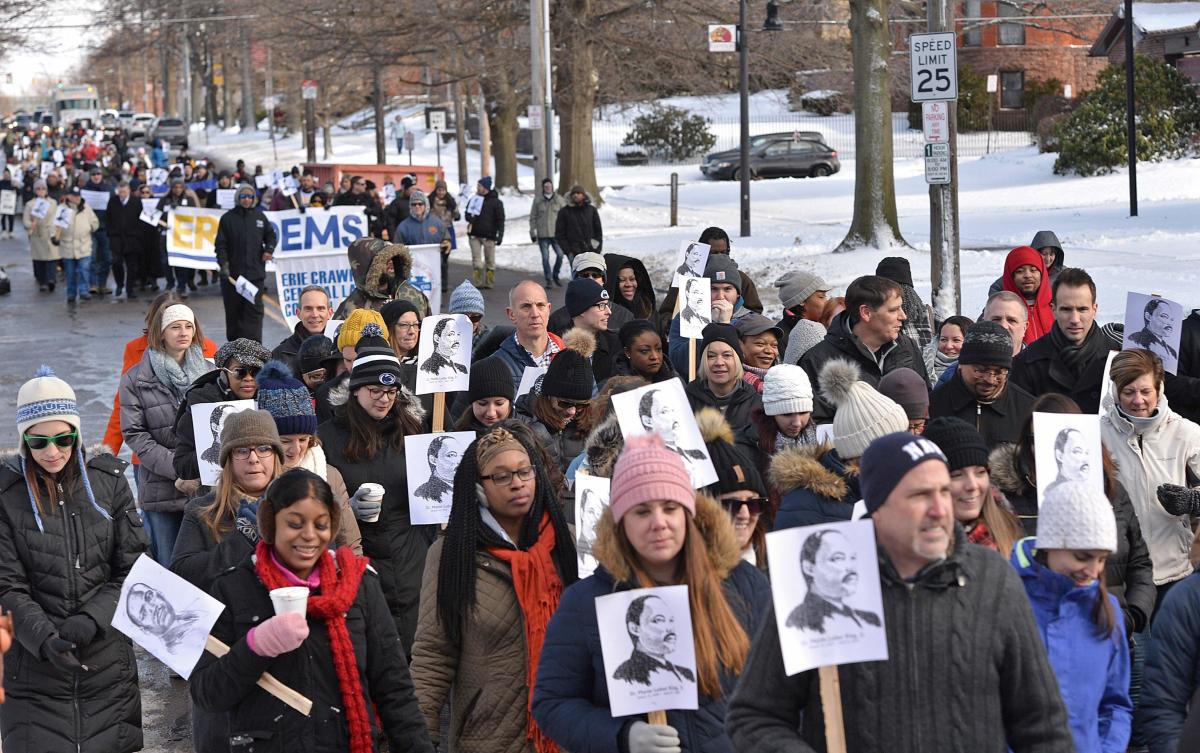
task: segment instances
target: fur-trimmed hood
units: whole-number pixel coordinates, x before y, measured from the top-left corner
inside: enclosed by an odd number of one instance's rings
[[[709,560],[718,578],[723,581],[740,562],[741,556],[730,516],[718,502],[705,494],[696,493],[696,510],[694,521],[704,539]],[[592,551],[596,559],[613,577],[616,582],[636,584],[632,566],[621,554],[616,535],[616,526],[610,508],[606,508],[596,527],[596,540]]]
[[[386,272],[388,262],[393,260],[394,280],[407,281],[411,273],[412,259],[409,249],[404,244],[392,244],[372,237],[353,242],[346,252],[357,288],[370,298],[386,300],[392,296],[388,286],[381,284],[381,278]]]
[[[990,477],[994,486],[1007,494],[1019,492],[1032,485],[1026,478],[1024,473],[1019,468],[1019,460],[1016,446],[1009,444],[1000,444],[990,452],[988,459]]]
[[[592,475],[611,478],[613,467],[624,446],[624,439],[615,413],[611,413],[608,417],[597,426],[593,430],[586,439],[584,447],[584,457],[589,471]]]
[[[822,461],[826,454],[834,451],[832,445],[824,443],[817,445],[812,445],[789,448],[781,451],[772,458],[769,471],[770,481],[779,491],[780,495],[785,495],[795,489],[802,488],[829,499],[841,500],[850,492],[845,479],[829,468]],[[846,472],[856,474],[856,470],[848,467]]]

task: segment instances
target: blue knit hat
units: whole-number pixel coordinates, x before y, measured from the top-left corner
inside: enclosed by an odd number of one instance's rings
[[[258,409],[268,412],[273,417],[279,435],[311,435],[316,433],[317,420],[311,396],[305,385],[293,377],[287,365],[278,360],[270,360],[264,365],[257,378],[258,389],[257,398]]]
[[[481,315],[485,314],[485,301],[480,291],[468,281],[464,279],[462,283],[453,290],[450,296],[448,306],[448,314],[469,314],[473,313]]]
[[[905,475],[917,466],[929,460],[939,461],[948,468],[946,457],[940,448],[931,440],[904,431],[885,435],[872,441],[863,454],[860,461],[860,488],[868,514],[872,514],[881,507]]]
[[[479,179],[478,184],[483,186],[486,190],[491,191],[493,186],[493,178],[490,176],[485,176]]]

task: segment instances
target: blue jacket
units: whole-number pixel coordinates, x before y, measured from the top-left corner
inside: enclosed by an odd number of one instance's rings
[[[536,365],[526,350],[517,341],[515,335],[505,338],[495,352],[495,356],[500,358],[508,366],[513,378],[514,388],[519,387],[525,368]],[[547,333],[548,337],[555,342],[561,350],[564,346],[562,340],[552,333]]]
[[[444,223],[431,213],[427,213],[424,220],[419,220],[410,214],[407,218],[400,222],[396,229],[397,239],[407,245],[437,244],[449,238]]]
[[[1138,726],[1151,753],[1175,753],[1200,749],[1196,747],[1180,747],[1189,744],[1183,732],[1192,697],[1200,686],[1200,573],[1194,573],[1173,586],[1160,605],[1145,662],[1141,698],[1137,712]],[[1200,743],[1192,737],[1191,745],[1197,747]]]
[[[1109,637],[1098,636],[1091,614],[1100,592],[1098,582],[1086,587],[1076,587],[1071,579],[1044,566],[1035,560],[1035,538],[1029,537],[1017,542],[1011,557],[1028,594],[1041,636],[1067,708],[1071,730],[1078,751],[1093,753],[1124,753],[1130,740],[1132,705],[1129,695],[1130,659],[1120,607],[1115,597],[1108,595],[1117,619],[1115,632]]]
[[[593,575],[567,588],[549,625],[539,664],[532,711],[538,726],[564,749],[577,753],[615,753],[626,748],[626,729],[643,716],[614,718],[610,712],[595,604],[596,597],[635,587],[629,583],[616,583],[612,575],[601,565]],[[733,747],[723,728],[727,704],[738,677],[723,671],[720,679],[725,693],[719,699],[700,695],[698,711],[667,711],[667,724],[677,729],[684,753],[732,753]],[[727,600],[749,636],[754,637],[772,599],[766,577],[749,563],[741,560],[722,582]]]
[[[780,507],[774,519],[773,530],[850,520],[854,504],[862,498],[857,473],[851,473],[833,448],[827,444],[802,446],[781,451],[772,458],[770,473],[781,495]]]

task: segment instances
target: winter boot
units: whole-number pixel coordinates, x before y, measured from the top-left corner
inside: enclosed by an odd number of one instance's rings
[[[479,268],[473,268],[473,282],[474,286],[478,288],[483,286],[483,270]]]
[[[494,270],[489,269],[486,273],[486,280],[483,286],[486,289],[491,289],[494,284]]]

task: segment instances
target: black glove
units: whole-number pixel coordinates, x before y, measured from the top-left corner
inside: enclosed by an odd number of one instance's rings
[[[226,279],[230,277],[229,264],[222,261],[219,265],[219,272],[222,278]]]
[[[59,246],[61,241],[57,238],[51,238],[50,243],[55,246]]]
[[[94,639],[98,630],[96,622],[89,616],[85,614],[77,614],[69,617],[59,626],[59,636],[79,647],[88,646]]]
[[[1164,510],[1173,515],[1195,515],[1200,516],[1200,490],[1172,484],[1162,484],[1157,489],[1157,497]]]
[[[85,671],[75,653],[76,645],[55,635],[48,638],[41,647],[41,655],[56,668],[66,673],[73,674]]]
[[[260,537],[257,525],[247,517],[238,516],[235,520],[235,525],[239,532],[248,539],[252,545],[256,545]]]

